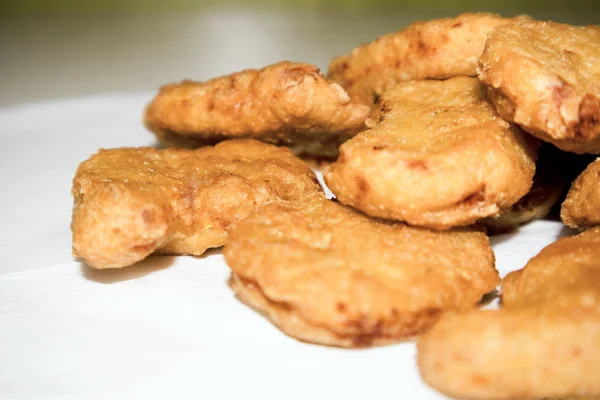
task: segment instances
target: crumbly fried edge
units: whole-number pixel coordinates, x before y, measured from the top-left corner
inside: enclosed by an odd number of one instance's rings
[[[257,283],[240,277],[233,272],[230,281],[230,285],[240,300],[255,310],[264,314],[278,327],[288,335],[306,342],[336,347],[351,348],[386,345],[412,339],[414,335],[424,331],[436,321],[440,314],[440,310],[426,310],[420,313],[407,314],[404,318],[412,320],[411,329],[406,329],[403,335],[388,336],[383,332],[374,331],[357,335],[350,334],[344,335],[337,333],[324,326],[319,326],[304,318],[298,313],[289,304],[272,301],[266,296]]]
[[[582,230],[600,225],[600,158],[589,165],[573,183],[561,208],[561,220],[569,227]]]
[[[164,145],[191,148],[214,144],[225,139],[248,138],[293,148],[297,154],[331,158],[336,156],[339,145],[364,128],[365,119],[369,116],[371,107],[356,96],[350,96],[338,84],[328,81],[315,66],[303,63],[282,62],[259,69],[249,69],[203,82],[184,81],[162,87],[157,95],[147,107],[145,113],[145,125],[154,132]]]
[[[349,54],[335,58],[331,62],[329,68],[329,77],[352,93],[356,93],[368,98],[376,98],[399,82],[411,80],[434,79],[444,79],[456,76],[476,76],[478,59],[483,50],[487,35],[494,27],[529,18],[525,16],[513,18],[503,18],[496,14],[484,13],[466,13],[453,18],[447,18],[416,22],[399,31],[382,36],[370,43],[357,47]]]
[[[581,154],[585,153],[600,154],[600,66],[600,26],[579,27],[551,22],[528,21],[499,27],[491,32],[480,60],[479,77],[489,88],[489,94],[499,113],[503,118],[516,123],[531,134],[564,150]],[[582,44],[590,46],[584,54],[580,54]],[[554,42],[561,40],[560,44]]]
[[[80,165],[73,181],[74,206],[71,227],[73,238],[73,254],[85,261],[88,266],[99,269],[127,267],[154,253],[202,255],[208,248],[219,247],[226,243],[228,226],[247,215],[255,208],[273,201],[296,200],[303,195],[324,195],[314,173],[286,148],[279,148],[252,140],[236,140],[221,143],[216,146],[195,150],[170,149],[162,150],[147,148],[102,150]],[[216,163],[207,183],[197,181],[192,170],[197,156],[199,165],[211,167],[208,159]],[[167,163],[164,158],[168,155],[170,159],[187,162],[186,172]],[[269,176],[271,181],[263,181],[260,176],[253,178],[258,172],[268,174],[273,171],[281,171],[281,177]],[[117,157],[98,164],[99,158]],[[232,172],[221,166],[223,162],[231,167]],[[233,164],[244,170],[239,175]],[[139,164],[130,165],[139,158]],[[120,174],[128,175],[121,177],[111,177]],[[294,184],[289,182],[293,176]]]

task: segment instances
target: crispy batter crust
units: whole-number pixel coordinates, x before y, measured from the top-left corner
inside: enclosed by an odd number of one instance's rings
[[[164,86],[148,106],[145,115],[146,124],[165,144],[194,148],[228,139],[249,138],[292,147],[299,153],[321,156],[335,156],[340,144],[364,128],[364,122],[370,113],[370,106],[350,97],[338,84],[328,81],[314,65],[300,63],[282,62],[259,69],[250,69],[202,82],[185,81]]]
[[[580,229],[584,229],[595,226],[600,225],[600,159],[591,163],[573,183],[561,208],[561,219],[569,227]]]
[[[323,195],[314,173],[288,150],[250,140],[235,140],[197,150],[134,148],[102,150],[80,165],[73,181],[74,206],[72,224],[73,252],[93,268],[119,268],[133,264],[155,252],[164,253],[200,255],[209,248],[222,246],[227,241],[227,229],[231,223],[245,217],[259,207],[270,202],[282,200],[297,200],[309,194]]]
[[[418,363],[423,380],[438,390],[455,398],[483,399],[511,399],[554,398],[566,396],[600,396],[600,382],[597,377],[600,363],[600,227],[578,235],[561,239],[545,248],[522,269],[507,275],[502,286],[502,311],[477,311],[443,317],[418,343]]]
[[[439,229],[468,225],[483,217],[493,216],[510,207],[529,191],[534,173],[537,144],[529,142],[522,132],[499,117],[485,94],[485,89],[476,78],[458,77],[443,81],[404,82],[383,95],[379,111],[368,123],[376,126],[356,136],[341,147],[339,159],[327,169],[324,175],[327,185],[342,203],[350,205],[372,216],[408,222],[413,225]]]
[[[484,233],[472,230],[439,232],[371,219],[350,208],[320,197],[309,201],[270,205],[231,227],[228,245],[224,249],[225,258],[232,271],[232,286],[242,301],[261,311],[287,334],[305,341],[334,346],[351,347],[388,343],[403,340],[423,332],[436,320],[440,312],[451,309],[467,309],[475,306],[484,294],[492,291],[499,281],[489,241]]]
[[[526,18],[522,16],[515,18],[502,18],[498,15],[486,13],[466,13],[457,17],[415,22],[404,29],[378,38],[374,42],[355,48],[350,54],[333,59],[329,67],[329,77],[353,93],[360,93],[367,96],[379,96],[399,82],[411,80],[434,79],[444,79],[456,76],[477,76],[476,69],[479,57],[482,53],[487,35],[494,27]]]
[[[490,96],[502,117],[519,125],[532,134],[564,150],[579,153],[600,153],[600,26],[579,27],[551,22],[536,22],[532,21],[502,26],[491,32],[480,60],[479,78],[490,87]]]

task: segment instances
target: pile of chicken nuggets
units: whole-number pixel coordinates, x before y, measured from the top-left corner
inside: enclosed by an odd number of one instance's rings
[[[592,156],[600,153],[600,28],[478,13],[412,24],[332,60],[327,77],[313,65],[286,61],[201,82],[184,81],[164,86],[146,108],[143,120],[165,148],[125,148],[101,150],[79,165],[73,184],[74,206],[72,224],[74,254],[92,268],[123,268],[154,254],[200,255],[210,248],[224,246],[224,257],[231,270],[230,285],[240,301],[260,312],[289,336],[311,343],[342,347],[382,345],[416,338],[421,378],[435,389],[451,397],[475,399],[519,399],[600,396],[600,162]],[[563,224],[584,232],[556,241],[502,281],[500,310],[479,310],[482,298],[501,283],[488,235],[510,231],[531,220],[543,218],[559,207]],[[328,200],[307,160],[332,160],[323,171],[324,180],[337,199]]]

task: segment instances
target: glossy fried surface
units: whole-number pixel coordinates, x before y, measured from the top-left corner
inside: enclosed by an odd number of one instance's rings
[[[249,69],[203,82],[186,81],[163,86],[144,112],[146,124],[167,145],[194,148],[228,139],[249,138],[292,147],[299,153],[310,155],[335,157],[340,144],[365,127],[364,123],[370,112],[370,106],[350,96],[337,84],[326,79],[315,66],[303,63],[282,62],[259,69]]]
[[[499,282],[489,241],[484,233],[471,230],[437,232],[369,218],[349,207],[320,197],[294,203],[272,204],[233,226],[223,254],[232,270],[232,286],[242,301],[262,312],[285,333],[300,340],[333,346],[350,347],[396,342],[421,333],[431,325],[442,311],[473,308]]]
[[[597,369],[600,364],[600,227],[578,235],[561,239],[545,248],[522,269],[509,274],[502,283],[502,309],[498,311],[476,311],[446,316],[418,341],[418,356],[420,372],[424,380],[439,391],[457,398],[480,399],[517,399],[600,396],[600,385]]]
[[[600,153],[600,26],[579,27],[551,22],[528,21],[499,27],[491,32],[480,60],[480,79],[490,87],[490,95],[500,115],[506,119],[515,122],[530,133],[564,150],[579,153]]]
[[[561,219],[569,227],[580,229],[584,229],[595,226],[600,225],[600,160],[596,160],[589,165],[573,183],[561,208]]]
[[[497,115],[480,82],[476,78],[458,77],[443,81],[404,82],[382,96],[380,110],[367,122],[373,127],[342,145],[338,160],[327,169],[324,175],[327,185],[342,203],[350,205],[372,216],[407,222],[412,225],[441,229],[469,225],[481,218],[496,215],[514,204],[530,190],[534,173],[537,146],[516,127],[506,122]]]
[[[444,79],[456,76],[477,76],[476,70],[479,57],[482,53],[487,35],[494,27],[526,18],[503,18],[495,14],[483,13],[465,13],[456,17],[416,22],[399,31],[382,36],[370,43],[359,46],[349,54],[332,59],[329,69],[329,77],[353,93],[360,93],[368,97],[379,96],[399,82],[412,80],[435,79]]]
[[[324,196],[313,172],[287,149],[249,140],[235,140],[196,150],[137,148],[101,150],[79,166],[73,182],[74,209],[72,222],[73,252],[93,268],[116,268],[128,266],[156,252],[160,253],[200,255],[209,248],[222,246],[227,241],[227,229],[231,223],[245,217],[256,209],[267,203],[300,199],[310,194]]]

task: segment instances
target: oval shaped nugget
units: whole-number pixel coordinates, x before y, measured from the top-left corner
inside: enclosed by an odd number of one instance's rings
[[[579,175],[573,183],[561,208],[561,218],[564,223],[571,228],[584,229],[595,226],[600,225],[600,159],[589,164],[587,168]]]
[[[497,26],[521,20],[528,17],[505,18],[489,13],[466,13],[453,18],[447,18],[416,22],[399,31],[382,36],[371,43],[356,47],[350,54],[338,57],[332,60],[329,67],[329,77],[351,92],[377,97],[400,82],[412,80],[435,79],[444,79],[456,76],[476,76],[478,60],[483,50],[488,33]]]
[[[250,138],[274,144],[289,146],[304,154],[335,157],[340,144],[364,128],[364,123],[371,110],[370,106],[349,95],[337,84],[327,80],[315,66],[303,63],[282,62],[259,69],[249,69],[203,82],[186,81],[163,86],[144,112],[146,124],[165,144],[193,148],[229,139]]]
[[[502,286],[502,309],[470,312],[443,316],[437,324],[418,340],[418,363],[422,378],[434,388],[455,398],[481,399],[519,399],[600,396],[600,382],[597,377],[600,363],[600,227],[575,236],[561,239],[545,248],[522,269],[511,273],[504,280]]]
[[[396,342],[421,333],[433,323],[442,311],[473,308],[484,295],[493,290],[499,281],[489,240],[484,233],[471,230],[438,232],[369,218],[358,212],[333,201],[314,198],[309,201],[269,205],[231,228],[228,243],[224,250],[225,259],[232,270],[232,287],[242,301],[262,312],[285,333],[300,340],[327,345],[349,347]]]
[[[200,255],[209,248],[222,246],[227,241],[227,229],[231,223],[245,217],[256,209],[269,202],[297,200],[309,194],[324,195],[313,172],[287,149],[249,140],[226,141],[215,146],[196,150],[139,148],[127,148],[102,150],[80,165],[73,180],[74,205],[72,222],[73,252],[93,268],[119,268],[133,264],[153,253],[184,254]]]
[[[525,130],[543,140],[551,143],[563,150],[579,153],[600,153],[600,26],[579,27],[551,22],[530,21],[500,27],[491,32],[480,60],[479,78],[490,87],[490,95],[501,117],[518,124]]]
[[[360,134],[341,146],[339,159],[327,169],[324,175],[327,185],[342,203],[350,205],[372,216],[407,222],[412,225],[441,229],[472,224],[480,218],[497,215],[500,211],[510,207],[529,191],[534,173],[537,143],[531,143],[519,129],[500,118],[486,95],[484,86],[475,78],[458,77],[443,81],[403,82],[382,96],[380,108],[371,121],[373,128]]]

